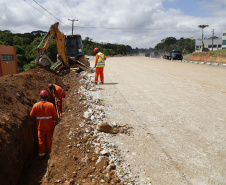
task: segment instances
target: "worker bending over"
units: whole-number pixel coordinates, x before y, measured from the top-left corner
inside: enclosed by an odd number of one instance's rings
[[[51,92],[52,90],[54,97],[55,95],[55,100],[59,114],[60,118],[62,117],[62,98],[65,98],[66,96],[66,94],[64,90],[59,86],[55,84],[49,84],[49,88]]]
[[[34,104],[34,105],[30,113],[31,118],[32,117],[36,117],[37,126],[38,132],[38,142],[39,150],[38,148],[39,153],[39,157],[40,159],[44,158],[46,154],[45,147],[46,141],[49,154],[51,153],[52,139],[55,125],[57,124],[57,118],[58,118],[56,110],[53,104],[47,101],[48,93],[46,90],[42,90],[40,93],[40,95],[41,101]]]
[[[97,86],[98,82],[98,78],[100,75],[100,79],[102,85],[104,82],[104,76],[103,71],[105,66],[105,62],[106,58],[103,53],[101,53],[97,47],[96,49],[95,47],[94,52],[96,54],[95,69],[96,67],[95,76],[95,83]]]

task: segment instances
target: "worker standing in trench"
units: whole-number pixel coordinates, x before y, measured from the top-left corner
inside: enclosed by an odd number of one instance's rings
[[[98,82],[98,78],[100,75],[100,80],[102,85],[104,82],[104,76],[103,71],[105,66],[105,62],[106,58],[103,53],[100,52],[98,48],[94,48],[94,52],[96,55],[95,67],[94,65],[95,69],[96,67],[95,76],[95,83],[97,86]]]
[[[51,92],[53,92],[54,97],[55,95],[55,103],[56,103],[59,115],[60,120],[62,117],[62,99],[66,97],[66,94],[64,90],[59,86],[55,84],[49,84],[49,88]]]
[[[39,154],[40,155],[38,155],[40,159],[44,158],[46,154],[45,147],[46,141],[49,154],[51,153],[52,139],[55,125],[58,123],[58,118],[56,110],[53,104],[47,101],[48,93],[46,90],[42,90],[40,93],[40,95],[41,101],[36,103],[33,107],[30,113],[31,118],[32,117],[36,117],[38,133],[38,134]]]

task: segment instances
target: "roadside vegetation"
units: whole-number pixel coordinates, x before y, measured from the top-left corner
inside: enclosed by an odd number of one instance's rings
[[[161,40],[161,42],[156,45],[155,48],[158,52],[163,54],[168,53],[172,50],[180,50],[184,53],[191,53],[195,51],[195,39],[187,38],[183,38],[177,39],[174,37],[168,37],[166,38]]]
[[[222,49],[222,50],[211,51],[207,52],[197,52],[191,54],[193,55],[199,55],[210,56],[215,57],[222,56],[226,56],[226,49]]]

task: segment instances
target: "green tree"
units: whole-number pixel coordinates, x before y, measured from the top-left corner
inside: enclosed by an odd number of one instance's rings
[[[23,67],[23,70],[26,71],[30,69],[36,68],[39,66],[36,66],[35,61],[31,61],[29,64],[25,64]]]
[[[13,45],[23,45],[23,39],[21,37],[15,36],[13,38]]]
[[[189,38],[185,38],[181,37],[178,41],[175,37],[168,37],[165,39],[161,40],[161,42],[157,44],[156,43],[155,49],[159,51],[161,53],[165,53],[169,52],[174,49],[176,49],[187,52],[193,52],[195,48],[194,44],[194,40],[192,40]]]

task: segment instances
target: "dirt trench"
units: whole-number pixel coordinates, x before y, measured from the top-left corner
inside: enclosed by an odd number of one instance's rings
[[[0,84],[1,88],[0,97],[0,168],[0,184],[5,185],[11,185],[66,184],[123,184],[118,176],[115,165],[110,162],[107,155],[102,155],[96,151],[101,145],[93,146],[93,142],[98,143],[98,137],[95,133],[95,128],[89,119],[83,117],[84,112],[90,107],[81,102],[85,100],[82,95],[78,93],[78,89],[81,85],[78,80],[79,76],[76,72],[72,72],[66,76],[62,77],[42,68],[30,70],[26,72],[15,75],[9,75],[0,78]],[[44,89],[48,90],[48,83],[54,83],[59,85],[65,89],[67,96],[64,100],[63,107],[63,118],[60,123],[55,127],[51,157],[43,160],[38,160],[37,137],[37,132],[35,119],[30,118],[29,114],[32,108],[33,104],[39,101],[39,92]]]
[[[24,169],[26,169],[37,154],[37,132],[35,120],[36,119],[30,118],[29,114],[34,103],[39,102],[39,92],[43,89],[48,90],[48,83],[55,83],[65,87],[61,80],[60,76],[54,74],[41,68],[37,69],[30,70],[26,72],[14,75],[8,75],[0,78],[0,85],[1,89],[0,94],[0,162],[0,184],[7,185],[14,185],[18,183],[23,175]]]

